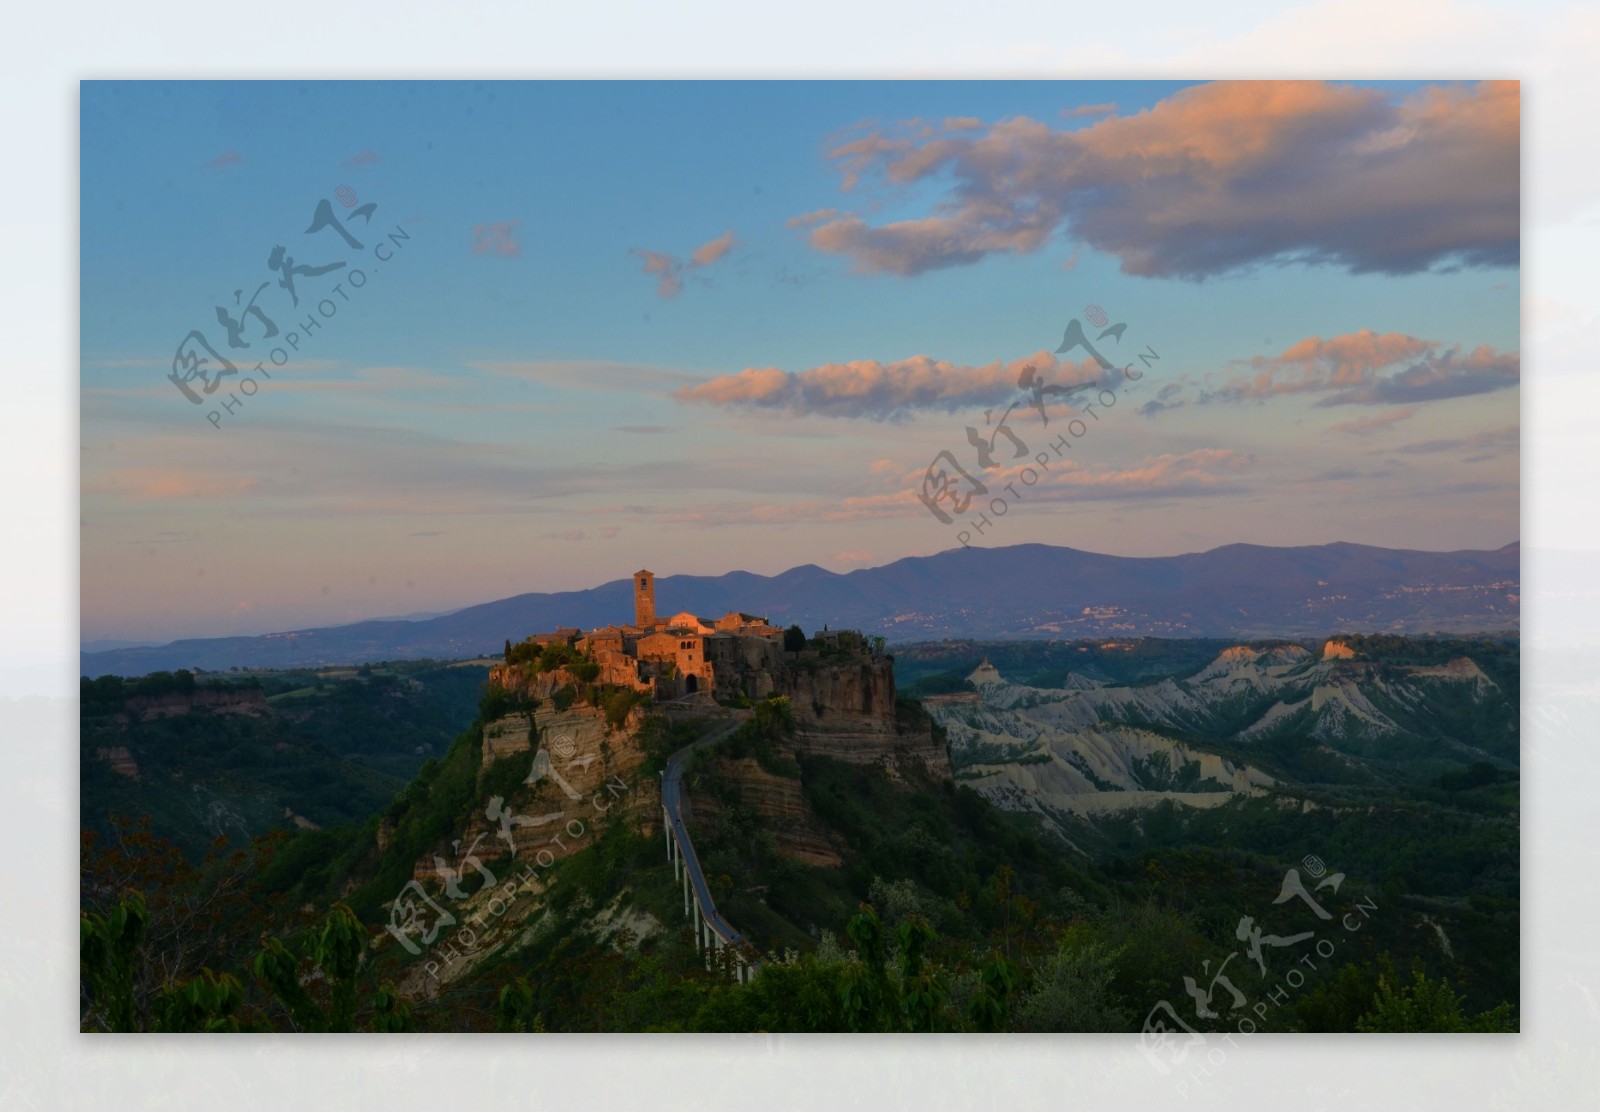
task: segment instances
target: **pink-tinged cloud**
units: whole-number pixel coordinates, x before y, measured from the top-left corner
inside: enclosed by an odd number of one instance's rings
[[[923,215],[878,225],[849,212],[819,223],[808,236],[816,250],[848,257],[858,272],[909,275],[978,261],[992,254],[1026,254],[1062,232],[1120,258],[1125,273],[1198,279],[1263,264],[1329,264],[1357,273],[1405,274],[1440,266],[1514,266],[1519,256],[1519,86],[1514,81],[1430,87],[1397,100],[1381,90],[1313,81],[1248,81],[1191,86],[1138,114],[1108,118],[1071,131],[1019,116],[971,133],[872,130],[829,151],[847,192],[868,179],[893,191],[918,182],[951,183]]]
[[[1063,108],[1061,114],[1068,118],[1079,118],[1091,116],[1111,115],[1116,113],[1117,105],[1113,102],[1082,105],[1069,108]]]
[[[792,228],[807,227],[827,221],[837,216],[840,210],[834,208],[821,208],[796,215],[787,221],[787,225]]]
[[[643,272],[657,279],[657,295],[665,299],[676,298],[683,290],[685,276],[691,271],[711,266],[723,259],[736,243],[734,232],[730,229],[721,235],[695,248],[686,261],[665,253],[638,248],[630,249],[630,253],[641,259]]]
[[[354,167],[379,163],[381,159],[375,152],[369,149],[364,149],[347,158],[344,163],[344,167]]]
[[[1273,357],[1254,357],[1247,363],[1253,374],[1238,376],[1201,395],[1200,402],[1259,400],[1289,394],[1321,394],[1317,406],[1361,404],[1401,406],[1516,387],[1520,378],[1520,355],[1481,346],[1464,354],[1459,347],[1398,333],[1379,334],[1366,329],[1330,338],[1312,337],[1300,341]]]
[[[471,251],[476,254],[510,258],[520,257],[522,253],[521,247],[516,238],[516,230],[522,223],[520,218],[475,225],[472,230]]]
[[[666,254],[640,249],[631,249],[631,253],[639,257],[643,262],[643,273],[657,277],[657,295],[668,300],[675,297],[682,291],[681,273],[684,266],[672,257]]]
[[[690,265],[700,267],[711,265],[723,258],[734,244],[734,232],[730,229],[720,236],[695,249],[690,255]]]
[[[106,494],[137,501],[170,501],[200,499],[223,499],[246,495],[262,481],[255,477],[200,474],[180,469],[146,467],[111,471],[96,479],[84,481],[82,489],[85,494]]]
[[[1199,449],[1181,453],[1170,453],[1148,456],[1134,465],[1122,467],[1106,464],[1083,464],[1067,459],[1052,462],[1047,469],[1035,469],[1033,459],[1020,459],[982,474],[982,481],[992,489],[1003,489],[1006,484],[1027,483],[1025,472],[1033,471],[1036,481],[1028,500],[1061,501],[1102,500],[1206,496],[1237,492],[1241,487],[1241,475],[1255,464],[1254,456],[1226,449]],[[921,472],[909,477],[913,484],[921,483]]]
[[[1064,459],[1042,472],[1036,468],[1024,478],[1025,463],[975,473],[991,492],[1004,492],[1007,483],[1017,487],[1029,483],[1027,505],[1152,501],[1230,496],[1248,490],[1244,476],[1255,461],[1249,456],[1223,449],[1205,449],[1182,453],[1150,456],[1128,467],[1078,464]],[[700,528],[859,522],[925,517],[930,513],[917,494],[923,474],[920,470],[902,476],[896,489],[882,494],[823,499],[805,498],[776,502],[726,502],[679,507],[636,507],[629,512],[653,516],[664,523]]]
[[[1394,375],[1381,378],[1320,400],[1318,406],[1332,406],[1348,404],[1400,404],[1432,401],[1514,388],[1520,383],[1520,357],[1518,353],[1505,353],[1482,345],[1465,354],[1454,348],[1432,356]]]
[[[1368,417],[1363,417],[1336,423],[1329,427],[1328,431],[1361,437],[1368,437],[1376,433],[1387,431],[1397,424],[1407,420],[1415,415],[1419,407],[1414,404],[1387,413]]]
[[[864,360],[827,364],[795,373],[773,368],[751,368],[675,391],[678,401],[736,408],[776,410],[791,414],[901,422],[920,410],[956,411],[998,406],[1010,401],[1025,403],[1027,396],[1019,382],[1029,367],[1045,385],[1063,385],[1098,382],[1102,372],[1091,359],[1078,363],[1041,351],[1029,357],[979,366],[960,365],[922,355],[891,362]]]
[[[228,149],[213,159],[209,161],[207,165],[212,168],[224,168],[230,166],[243,164],[246,160],[242,154],[234,149]]]

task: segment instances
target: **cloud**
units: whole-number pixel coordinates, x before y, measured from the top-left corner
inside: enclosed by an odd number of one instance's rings
[[[1393,426],[1414,416],[1418,409],[1418,405],[1410,405],[1384,414],[1367,417],[1363,417],[1336,423],[1329,427],[1329,431],[1362,437],[1366,437],[1378,432],[1385,431]]]
[[[1068,118],[1079,118],[1088,116],[1107,115],[1115,114],[1118,106],[1113,102],[1082,105],[1061,109],[1061,116]]]
[[[1025,117],[1000,120],[975,133],[870,131],[829,151],[847,192],[868,179],[894,190],[923,182],[944,186],[925,215],[875,225],[850,211],[821,221],[808,234],[814,249],[851,258],[858,272],[909,275],[978,261],[992,254],[1029,254],[1060,231],[1119,258],[1126,274],[1199,279],[1264,264],[1327,264],[1360,273],[1404,274],[1441,267],[1517,264],[1519,252],[1519,86],[1514,82],[1430,86],[1399,99],[1376,89],[1314,81],[1217,82],[1185,88],[1146,110],[1068,131]]]
[[[673,428],[659,425],[628,425],[615,427],[615,431],[632,434],[666,434],[674,432]]]
[[[1520,427],[1515,425],[1507,425],[1460,438],[1431,440],[1404,445],[1395,450],[1401,453],[1415,455],[1467,450],[1472,451],[1513,447],[1520,444]],[[1487,458],[1480,456],[1473,459]]]
[[[507,258],[521,257],[521,247],[515,237],[516,229],[523,223],[519,218],[475,225],[472,230],[472,253],[483,255],[492,255]]]
[[[677,296],[682,290],[681,274],[682,264],[670,256],[642,249],[631,249],[631,253],[640,257],[643,261],[643,270],[645,274],[658,276],[657,292],[660,297],[669,299]]]
[[[809,226],[825,222],[837,216],[840,210],[834,208],[821,208],[796,215],[787,221],[788,226],[792,228]]]
[[[222,168],[245,163],[245,157],[238,151],[230,148],[207,163],[210,168]]]
[[[734,244],[734,235],[731,229],[722,235],[696,248],[690,255],[690,265],[700,267],[711,265],[723,258]]]
[[[134,467],[106,474],[83,482],[83,494],[101,494],[139,501],[233,498],[248,493],[260,484],[260,479],[252,476],[228,476],[157,467]]]
[[[369,149],[364,149],[349,157],[344,163],[344,167],[354,167],[379,163],[381,160],[377,154]]]
[[[579,542],[591,539],[608,540],[615,538],[620,532],[620,527],[606,526],[590,530],[580,529],[572,529],[543,533],[541,537],[549,539]]]
[[[637,248],[630,249],[630,253],[642,259],[643,273],[657,277],[657,295],[665,299],[675,298],[682,292],[686,275],[689,271],[708,267],[723,259],[737,242],[731,229],[721,235],[695,248],[686,262],[666,253]]]
[[[1168,383],[1159,389],[1155,398],[1140,407],[1139,413],[1148,418],[1153,418],[1161,413],[1186,407],[1188,402],[1177,398],[1187,389],[1181,383]]]
[[[1318,407],[1358,404],[1403,406],[1515,387],[1520,380],[1520,356],[1514,352],[1501,352],[1484,345],[1465,353],[1457,346],[1397,333],[1379,333],[1367,329],[1330,338],[1310,337],[1297,342],[1276,356],[1252,358],[1246,365],[1254,374],[1237,376],[1221,386],[1202,393],[1200,402],[1259,400],[1289,394],[1321,394]],[[1376,419],[1367,419],[1367,431],[1376,428]],[[1400,371],[1390,371],[1401,364],[1408,364]]]
[[[774,368],[752,368],[676,390],[678,401],[739,408],[778,410],[789,414],[901,421],[920,410],[956,411],[978,409],[1024,399],[1018,380],[1029,367],[1047,384],[1062,385],[1099,381],[1100,369],[1092,360],[1075,363],[1042,350],[1029,357],[977,366],[960,365],[922,355],[891,362],[864,360],[826,364],[797,373]]]
[[[1148,456],[1126,468],[1108,464],[1083,465],[1069,459],[1052,463],[1034,491],[1046,501],[1111,500],[1206,496],[1235,493],[1243,489],[1236,476],[1254,465],[1254,456],[1226,449],[1211,448]],[[1021,460],[1014,466],[983,473],[983,482],[994,490],[1008,483],[1026,482],[1023,474],[1031,469],[1032,460]],[[921,472],[912,477],[920,484]]]
[[[1418,363],[1399,373],[1326,398],[1318,402],[1319,407],[1352,404],[1394,404],[1423,402],[1485,393],[1518,386],[1520,378],[1520,358],[1518,354],[1499,352],[1483,345],[1464,355],[1453,349]]]
[[[999,467],[975,474],[989,491],[1002,491],[1006,485],[1028,484],[1027,504],[1177,499],[1222,496],[1246,490],[1238,475],[1254,465],[1253,457],[1224,449],[1202,449],[1183,453],[1149,456],[1129,466],[1082,465],[1070,460],[1056,461],[1041,473],[1029,458],[1013,468]],[[672,524],[703,528],[717,526],[745,527],[820,522],[854,522],[926,516],[930,512],[917,495],[924,474],[921,469],[899,476],[896,489],[885,494],[826,499],[705,504],[685,507],[648,507],[634,510]]]

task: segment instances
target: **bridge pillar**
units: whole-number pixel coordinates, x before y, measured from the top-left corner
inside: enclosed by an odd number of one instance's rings
[[[685,910],[684,914],[687,919],[691,917],[690,897],[691,898],[688,873],[686,867],[682,870],[682,877],[684,894]]]
[[[673,860],[673,834],[670,813],[665,804],[663,804],[664,828],[667,845],[667,852],[669,861]]]

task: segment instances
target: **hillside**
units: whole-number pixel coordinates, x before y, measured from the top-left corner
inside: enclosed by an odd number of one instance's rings
[[[1516,649],[1499,642],[1469,669],[1457,643],[1355,638],[1316,651],[1286,642],[1231,647],[1165,675],[1113,681],[1126,653],[1090,642],[1057,687],[1012,684],[992,665],[922,706],[899,695],[893,661],[862,636],[839,632],[785,654],[764,676],[763,697],[719,706],[703,693],[654,708],[630,689],[600,682],[594,661],[562,645],[496,667],[473,724],[380,811],[348,825],[296,832],[221,886],[215,865],[196,884],[239,894],[213,949],[186,947],[177,968],[245,969],[265,924],[299,950],[297,982],[249,984],[234,1022],[263,1030],[322,1024],[315,1002],[366,986],[341,1023],[386,1029],[555,1031],[1135,1031],[1160,1001],[1187,1003],[1183,981],[1229,953],[1243,914],[1278,930],[1321,930],[1302,907],[1279,908],[1286,877],[1325,862],[1338,881],[1317,898],[1361,926],[1295,995],[1271,999],[1288,955],[1230,968],[1243,1000],[1267,1030],[1352,1030],[1360,1023],[1504,1029],[1515,1024],[1518,895],[1515,745],[1493,761],[1464,761],[1462,724],[1501,729]],[[759,971],[745,985],[698,949],[686,915],[685,889],[663,845],[661,772],[674,754],[684,766],[687,827],[718,910],[750,944]],[[102,910],[118,891],[97,878],[129,876],[120,853],[86,857],[85,908]],[[319,957],[344,907],[362,942],[340,976],[329,976]],[[1073,810],[1060,796],[1135,797],[1143,807]],[[1430,1003],[1424,1021],[1387,1002],[1400,986]],[[1144,662],[1182,663],[1193,649],[1145,647]],[[1269,712],[1314,698],[1331,690],[1311,719]],[[1306,763],[1299,740],[1311,737],[1337,760]],[[1173,806],[1187,793],[1220,794],[1213,808]],[[1368,706],[1399,732],[1364,734]],[[1399,761],[1369,747],[1405,744]]]
[[[814,629],[831,622],[901,642],[944,637],[1063,639],[1090,637],[1318,637],[1355,630],[1403,634],[1516,630],[1519,620],[1520,548],[1436,553],[1336,544],[1286,548],[1234,544],[1202,553],[1156,558],[1116,557],[1039,544],[952,550],[839,575],[809,564],[770,577],[735,571],[719,576],[665,576],[657,585],[687,610],[705,614],[745,611]],[[173,668],[286,667],[424,657],[463,658],[498,653],[507,631],[602,626],[630,608],[631,582],[619,579],[587,591],[523,594],[421,621],[377,621],[248,637],[184,640],[167,645],[81,654],[83,675],[133,675]]]
[[[1356,786],[1399,792],[1479,766],[1514,777],[1519,761],[1515,660],[1507,644],[1343,637],[1314,648],[1286,641],[1226,647],[1200,669],[1174,661],[1181,671],[1129,681],[1095,679],[1119,649],[1106,645],[1048,686],[1012,683],[986,658],[957,684],[929,676],[924,705],[949,736],[956,774],[1002,807],[1035,811],[1058,823],[1069,837],[1082,826],[1072,820],[1172,803],[1213,808],[1245,798],[1305,791],[1305,786]],[[966,647],[951,647],[949,663],[970,661]],[[1466,653],[1481,655],[1497,680]]]
[[[194,861],[222,836],[237,848],[266,833],[360,823],[385,806],[429,758],[442,754],[472,715],[486,675],[484,667],[413,662],[386,668],[265,673],[198,680],[184,671],[125,681],[112,677],[81,684],[80,791],[82,826],[109,835],[113,816],[147,816],[153,833],[178,845]]]

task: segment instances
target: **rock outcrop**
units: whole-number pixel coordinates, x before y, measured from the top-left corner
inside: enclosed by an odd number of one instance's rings
[[[234,687],[221,690],[198,688],[189,692],[173,692],[152,696],[133,696],[124,701],[124,713],[143,719],[175,717],[185,715],[196,709],[202,709],[218,713],[267,714],[270,710],[264,691],[259,688]]]
[[[779,642],[739,639],[716,664],[719,696],[726,691],[758,700],[774,694],[788,697],[797,723],[792,744],[796,753],[822,756],[856,764],[882,764],[895,776],[910,762],[938,776],[949,776],[948,754],[929,724],[907,724],[897,716],[893,658],[873,650],[862,636],[849,630],[828,634],[822,648],[813,645],[799,651],[785,651]]]
[[[547,866],[589,845],[597,829],[624,816],[639,819],[647,829],[653,825],[660,805],[657,779],[640,775],[646,758],[636,738],[644,715],[636,708],[618,728],[609,726],[603,709],[582,705],[559,711],[547,706],[531,711],[516,711],[485,725],[479,775],[480,801],[447,855],[439,846],[424,853],[413,863],[413,876],[420,882],[438,883],[470,849],[480,861],[534,859]],[[501,762],[509,760],[524,774],[514,785],[498,785],[498,797],[484,782]],[[387,840],[380,828],[380,846]]]

